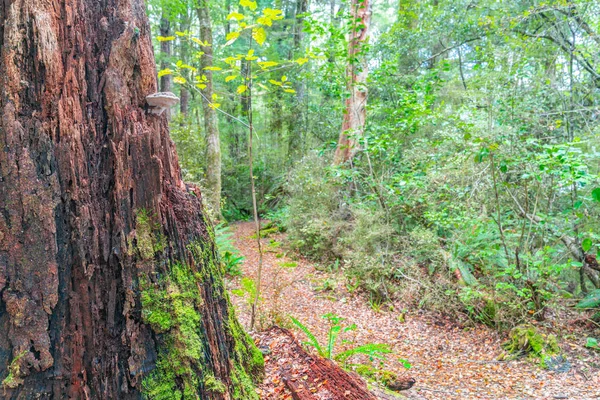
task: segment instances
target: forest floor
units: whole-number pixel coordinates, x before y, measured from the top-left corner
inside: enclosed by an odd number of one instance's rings
[[[584,347],[580,335],[559,334],[559,344],[568,361],[566,372],[549,371],[525,359],[498,361],[506,337],[482,325],[466,327],[445,317],[410,307],[399,302],[376,311],[363,296],[350,293],[336,276],[317,270],[313,264],[284,250],[284,235],[278,234],[263,239],[264,257],[262,295],[259,314],[259,329],[265,329],[274,323],[289,328],[295,328],[288,317],[292,316],[308,327],[321,343],[326,343],[329,326],[323,314],[332,313],[344,318],[345,326],[356,324],[357,329],[342,334],[334,353],[359,345],[370,343],[388,343],[394,352],[386,357],[383,367],[401,377],[413,376],[416,380],[414,388],[400,393],[407,399],[600,399],[600,356],[592,350]],[[232,226],[234,243],[244,257],[243,276],[256,279],[258,252],[252,223],[240,223]],[[275,361],[266,356],[268,376],[260,390],[262,399],[287,399],[292,398],[268,364]],[[248,329],[250,310],[246,297],[231,294],[241,323]],[[231,289],[240,288],[241,278],[236,278],[228,283]],[[294,329],[299,340],[304,341],[308,339],[298,329]],[[369,362],[357,355],[354,362]],[[406,360],[413,366],[407,370],[402,360]],[[397,311],[409,309],[404,314]]]

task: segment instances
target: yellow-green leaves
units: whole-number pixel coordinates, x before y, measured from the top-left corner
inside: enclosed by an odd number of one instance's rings
[[[252,49],[250,49],[245,57],[246,60],[249,61],[253,61],[258,59],[258,57],[256,56],[254,56],[254,50]]]
[[[227,16],[227,20],[236,19],[234,20],[240,21],[244,19],[244,15],[238,12],[232,12]]]
[[[157,40],[160,42],[171,41],[176,39],[176,37],[174,36],[157,36]]]
[[[272,79],[268,80],[272,85],[277,86],[283,89],[284,92],[291,93],[296,93],[294,89],[291,88],[291,84],[287,79],[287,78],[284,74],[279,81]]]
[[[195,43],[199,45],[205,47],[207,47],[212,46],[206,41],[202,41],[199,39],[195,37],[191,37],[191,40]]]
[[[304,57],[300,57],[302,58],[299,58],[293,61],[295,62],[299,65],[302,65],[309,61],[309,59]]]
[[[248,89],[246,85],[239,85],[237,88],[236,92],[239,94],[242,94],[248,90],[246,89]]]
[[[181,76],[178,76],[174,78],[173,81],[178,84],[184,84],[188,81],[183,77]]]
[[[158,78],[160,78],[164,76],[170,75],[174,72],[169,68],[165,68],[167,69],[160,70],[158,73]]]
[[[225,45],[227,46],[232,44],[233,43],[239,38],[240,34],[240,32],[238,31],[232,31],[226,35],[226,39],[227,41]]]
[[[229,75],[231,76],[227,76],[225,79],[226,82],[229,82],[237,78],[239,76],[235,75]]]
[[[263,15],[266,17],[270,18],[272,20],[279,20],[284,18],[282,10],[277,9],[265,8],[263,11]]]
[[[258,63],[261,68],[262,69],[264,70],[278,65],[278,63],[273,61],[259,61]]]
[[[211,101],[209,104],[210,107],[214,109],[217,108],[219,108],[221,104],[219,103],[217,103],[218,97],[218,96],[215,92],[214,94],[213,92]]]
[[[208,66],[204,68],[204,70],[215,71],[220,71],[223,69],[220,67],[212,66]]]
[[[252,36],[255,41],[261,46],[265,43],[267,37],[266,32],[262,27],[257,27],[259,28],[253,28],[252,31]]]
[[[253,11],[256,10],[257,6],[257,2],[256,1],[246,0],[240,0],[240,2],[239,4],[243,7],[248,8]]]
[[[271,26],[272,26],[272,21],[277,20],[283,19],[283,14],[281,10],[267,8],[262,11],[263,15],[257,18],[257,22],[262,25]]]

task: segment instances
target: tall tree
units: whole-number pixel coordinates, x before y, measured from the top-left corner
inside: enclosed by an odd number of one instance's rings
[[[160,47],[162,59],[161,64],[161,69],[163,70],[167,68],[169,59],[172,54],[172,48],[171,41],[166,40],[160,42]],[[171,24],[164,10],[161,16],[159,29],[161,37],[169,37],[171,34]],[[163,92],[170,92],[172,89],[172,76],[169,74],[167,74],[160,77],[160,90]]]
[[[262,373],[262,357],[238,324],[226,295],[216,257],[211,228],[204,215],[199,190],[181,181],[181,173],[165,116],[146,112],[145,97],[157,91],[156,69],[143,0],[101,1],[89,0],[16,0],[4,2],[0,9],[0,75],[2,80],[0,150],[0,378],[3,399],[46,398],[87,398],[138,399],[143,391],[151,398],[256,399],[251,381]]]
[[[217,112],[212,103],[213,91],[213,74],[211,70],[205,68],[213,66],[213,40],[209,6],[207,0],[200,0],[197,10],[200,26],[200,38],[203,43],[201,49],[203,53],[200,60],[201,64],[201,69],[206,76],[205,87],[201,89],[206,143],[206,183],[208,191],[208,201],[216,217],[220,219],[221,213],[221,154]]]
[[[348,42],[348,62],[346,71],[347,89],[350,95],[346,100],[342,126],[334,158],[334,164],[339,164],[350,161],[355,154],[358,144],[356,138],[362,135],[365,123],[366,115],[367,90],[366,83],[368,69],[364,52],[367,40],[371,16],[370,4],[369,0],[352,0],[350,8],[351,24]]]

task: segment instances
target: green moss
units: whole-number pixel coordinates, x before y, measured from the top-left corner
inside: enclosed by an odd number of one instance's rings
[[[6,376],[2,382],[2,388],[8,388],[13,389],[17,387],[24,382],[22,378],[21,379],[21,374],[19,360],[27,353],[24,351],[19,354],[13,359],[8,367],[9,374]]]
[[[206,389],[211,392],[220,393],[225,393],[226,391],[226,386],[219,380],[212,375],[207,375],[204,379],[204,384]]]
[[[218,266],[212,246],[193,242],[188,248],[199,268],[193,270],[189,266],[178,263],[172,264],[166,275],[157,282],[151,283],[147,278],[140,278],[142,317],[161,338],[164,342],[160,350],[156,369],[143,380],[143,392],[148,399],[196,399],[199,388],[203,387],[208,391],[223,393],[227,391],[227,387],[200,366],[207,365],[204,332],[201,315],[203,301],[199,286],[204,282],[210,282],[215,297],[224,298],[229,302],[222,280],[223,274],[222,268]],[[260,381],[264,368],[264,363],[260,352],[236,320],[230,305],[229,315],[224,325],[227,333],[231,335],[234,341],[233,368],[231,372],[234,399],[258,399],[254,385]]]
[[[531,358],[542,360],[548,356],[556,355],[560,352],[556,337],[553,335],[546,335],[538,332],[536,328],[530,325],[525,325],[516,327],[510,332],[509,340],[502,345],[506,352],[514,357],[523,356],[527,356]],[[501,357],[506,359],[506,356]]]
[[[156,252],[160,252],[164,250],[167,244],[164,236],[160,230],[161,227],[159,223],[154,221],[154,219],[145,209],[138,209],[136,212],[136,246],[142,259],[147,260],[153,259]]]

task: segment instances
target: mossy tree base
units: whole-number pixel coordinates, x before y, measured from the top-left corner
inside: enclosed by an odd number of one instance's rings
[[[103,1],[89,0],[19,0],[1,6],[0,68],[3,92],[0,98],[0,333],[0,398],[24,400],[33,396],[50,399],[77,398],[139,399],[144,393],[150,398],[256,399],[252,384],[261,374],[262,358],[236,320],[223,286],[209,224],[204,219],[200,191],[183,183],[176,153],[169,135],[166,117],[146,113],[145,98],[158,90],[151,37],[142,0]]]

